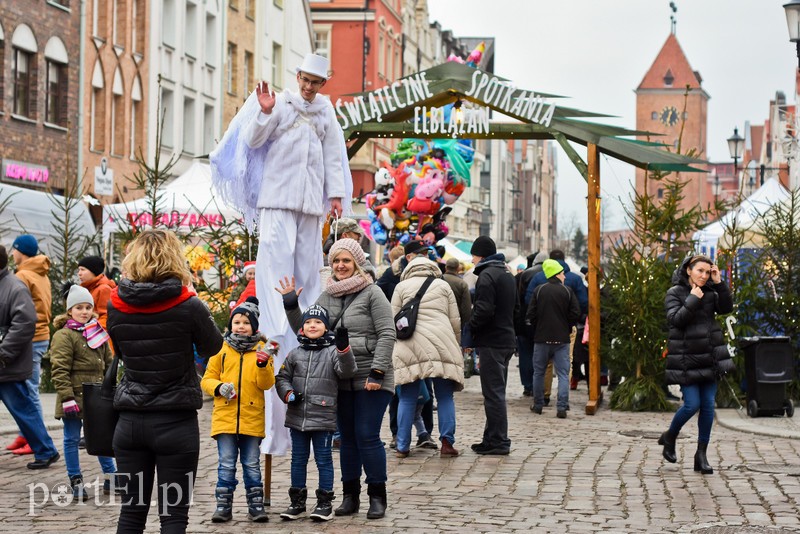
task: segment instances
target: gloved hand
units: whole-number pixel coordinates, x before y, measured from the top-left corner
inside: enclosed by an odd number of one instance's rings
[[[335,330],[335,344],[337,348],[340,352],[347,352],[349,345],[349,337],[347,328],[340,327]]]
[[[276,341],[268,340],[263,349],[269,356],[274,357],[278,355],[280,345]]]
[[[256,362],[257,367],[262,368],[266,367],[267,364],[272,357],[270,354],[262,350],[256,351],[257,360],[257,364]]]
[[[62,402],[62,408],[65,418],[77,418],[79,414],[80,410],[78,405],[74,398],[66,401]]]
[[[229,400],[234,400],[237,396],[237,394],[234,385],[231,383],[224,383],[219,386],[218,392],[219,390],[219,395]]]
[[[288,405],[298,405],[302,403],[304,398],[303,394],[299,392],[290,391],[286,396],[285,400]]]

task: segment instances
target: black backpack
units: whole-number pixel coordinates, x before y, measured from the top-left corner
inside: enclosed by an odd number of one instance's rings
[[[403,305],[394,318],[396,329],[396,338],[402,340],[409,339],[413,334],[415,330],[419,305],[424,294],[435,278],[434,276],[429,276],[422,285],[414,297]]]

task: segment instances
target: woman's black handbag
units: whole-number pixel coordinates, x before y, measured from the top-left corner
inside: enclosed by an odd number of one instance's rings
[[[83,390],[83,429],[87,454],[98,456],[113,457],[114,453],[112,443],[119,415],[113,406],[113,402],[116,385],[117,374],[119,359],[115,356],[111,365],[107,371],[102,383],[83,383]]]

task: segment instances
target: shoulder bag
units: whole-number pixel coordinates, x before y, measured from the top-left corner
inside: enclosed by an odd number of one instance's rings
[[[84,410],[83,419],[86,450],[89,455],[110,457],[114,457],[113,439],[119,415],[113,404],[116,386],[119,357],[115,356],[105,375],[103,383],[83,383],[83,402]]]
[[[414,297],[403,305],[394,318],[397,335],[397,339],[404,340],[409,338],[414,334],[418,312],[419,305],[424,294],[434,279],[434,276],[429,276],[422,285]]]

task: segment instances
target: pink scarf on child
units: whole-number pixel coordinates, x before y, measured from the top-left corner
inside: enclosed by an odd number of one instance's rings
[[[88,323],[84,324],[74,320],[75,319],[68,319],[64,327],[77,331],[82,332],[83,337],[85,338],[89,347],[93,349],[97,349],[109,340],[109,336],[105,329],[101,326],[97,320],[93,318]]]

